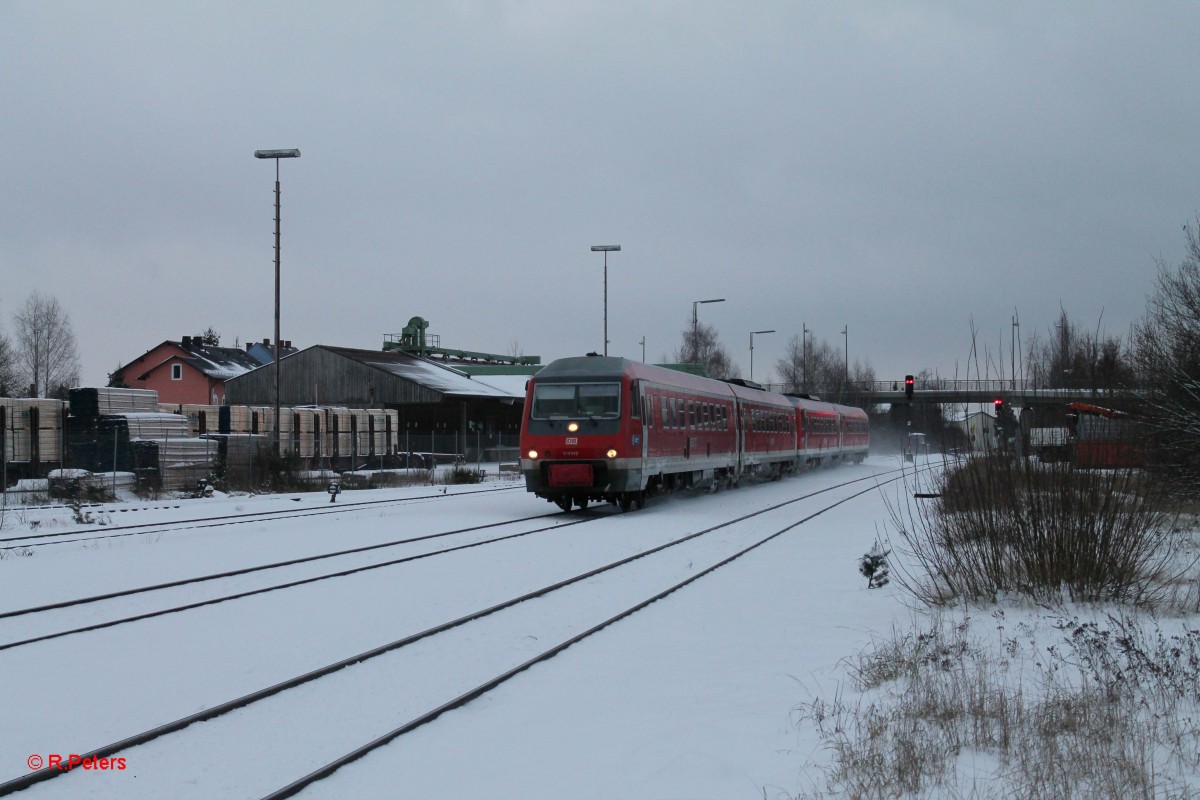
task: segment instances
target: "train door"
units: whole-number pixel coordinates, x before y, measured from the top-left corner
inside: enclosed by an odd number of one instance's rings
[[[736,451],[735,467],[737,476],[745,475],[746,467],[745,457],[746,451],[746,432],[748,425],[748,411],[744,406],[740,398],[734,398],[734,418],[736,425],[735,443]]]
[[[640,439],[641,443],[639,470],[640,476],[639,481],[641,490],[646,489],[648,477],[646,473],[647,459],[649,451],[649,437],[653,435],[654,396],[646,392],[639,381],[634,381],[633,395],[637,403],[637,408],[640,412],[642,422]]]

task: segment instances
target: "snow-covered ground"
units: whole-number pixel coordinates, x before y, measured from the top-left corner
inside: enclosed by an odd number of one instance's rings
[[[797,707],[816,696],[833,696],[846,679],[845,660],[875,639],[914,624],[910,601],[894,586],[868,591],[857,561],[885,531],[886,502],[901,490],[892,483],[850,500],[504,683],[499,687],[345,767],[303,793],[304,797],[640,798],[781,797],[813,785],[816,766],[828,760],[815,733],[798,724]],[[29,773],[29,762],[90,750],[720,522],[846,481],[897,470],[898,459],[874,460],[718,494],[662,498],[631,514],[602,506],[595,521],[561,527],[580,515],[560,515],[52,612],[0,619],[0,643],[260,587],[526,531],[527,536],[0,651],[0,783]],[[119,754],[125,769],[80,770],[26,789],[20,797],[260,797],[771,533],[878,482],[881,477],[805,499],[488,617]],[[556,508],[518,489],[456,496],[479,487],[415,488],[342,493],[335,507],[324,493],[134,503],[90,510],[109,525],[75,525],[70,510],[6,513],[0,538],[196,518],[281,509],[312,511],[310,516],[181,529],[8,551],[0,562],[0,612],[126,588],[554,512]],[[394,499],[398,502],[350,508],[361,499]]]

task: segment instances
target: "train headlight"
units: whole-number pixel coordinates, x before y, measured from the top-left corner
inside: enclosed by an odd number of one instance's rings
[[[567,426],[567,430],[570,432],[577,432],[579,429],[579,424],[576,422],[570,422]]]
[[[527,455],[529,459],[533,460],[538,458],[539,454],[537,450],[532,449],[528,451]]]
[[[615,459],[618,455],[617,449],[609,449],[606,454],[609,459]]]

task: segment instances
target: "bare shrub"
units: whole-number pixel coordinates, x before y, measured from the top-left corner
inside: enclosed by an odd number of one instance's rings
[[[1152,604],[1163,598],[1167,585],[1181,573],[1175,517],[1162,486],[1135,470],[1083,470],[1064,463],[1046,464],[995,456],[973,459],[944,471],[938,480],[941,498],[933,503],[912,501],[890,505],[891,517],[911,561],[907,570],[895,570],[898,582],[926,603],[942,603],[953,598],[988,601],[1014,592],[1043,602],[1112,600]]]
[[[1035,637],[973,638],[966,622],[951,625],[937,620],[921,634],[894,635],[861,653],[851,671],[859,689],[869,692],[853,705],[839,694],[834,700],[814,699],[797,710],[801,724],[811,724],[833,759],[824,771],[824,786],[796,796],[897,797],[1057,798],[1197,798],[1197,754],[1200,750],[1200,632],[1189,630],[1168,637],[1153,624],[1148,631],[1130,618],[1109,618],[1107,626],[1062,619],[1053,624],[1064,640],[1045,651]]]
[[[485,476],[483,472],[468,468],[457,464],[454,468],[446,472],[441,478],[441,482],[447,484],[477,484],[482,482]]]

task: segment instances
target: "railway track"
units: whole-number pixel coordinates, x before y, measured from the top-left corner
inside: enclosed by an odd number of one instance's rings
[[[400,726],[385,729],[385,733],[355,747],[267,797],[287,797],[354,760],[476,698],[531,667],[549,659],[574,644],[635,613],[814,518],[897,478],[884,478],[877,474],[844,482],[748,513],[682,536],[519,595],[336,662],[91,751],[83,757],[108,756],[186,729],[196,722],[213,719],[268,700],[281,693],[339,674],[352,665],[363,665],[364,669],[380,669],[386,658],[424,646],[439,635],[468,629],[467,623],[493,618],[502,611],[535,607],[529,601],[559,592],[577,592],[597,579],[639,562],[646,565],[652,557],[743,530],[769,518],[773,513],[836,490],[845,489],[850,493],[784,525],[772,524],[769,531],[732,537],[748,541],[724,541],[718,552],[701,556],[702,548],[688,558],[685,576],[618,609],[607,608],[598,622],[575,624],[573,631],[560,637],[559,643],[475,682],[468,691],[448,691],[441,702],[422,700],[426,707]],[[0,785],[0,796],[64,773],[42,770]],[[691,560],[703,557],[707,565],[693,570]],[[331,702],[338,706],[336,689]],[[865,488],[854,485],[870,482]],[[640,591],[641,582],[633,580]]]
[[[49,640],[185,611],[224,602],[401,564],[505,541],[592,521],[600,517],[571,518],[568,514],[558,512],[439,532],[260,565],[221,572],[1,612],[0,620],[33,615],[186,586],[191,586],[222,579],[313,563],[329,559],[374,552],[379,550],[528,522],[555,519],[554,524],[378,562],[373,562],[184,603],[28,637],[0,642],[1,651]]]
[[[23,550],[52,545],[83,542],[88,543],[104,540],[152,534],[156,535],[252,522],[282,521],[300,518],[332,515],[379,507],[391,506],[428,500],[437,500],[514,491],[519,485],[496,488],[460,491],[452,493],[437,492],[415,496],[340,503],[321,503],[316,508],[308,507],[246,512],[193,518],[167,522],[154,522],[80,529],[4,537],[0,537],[0,550]]]

